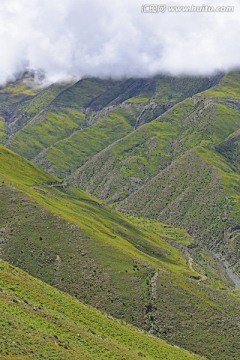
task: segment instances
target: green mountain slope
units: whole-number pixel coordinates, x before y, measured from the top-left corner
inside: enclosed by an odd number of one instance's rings
[[[5,148],[1,146],[0,155],[1,166],[0,175],[1,242],[0,246],[2,258],[56,287],[67,292],[81,300],[119,318],[127,321],[177,345],[212,359],[233,359],[240,355],[238,316],[240,309],[239,291],[234,289],[226,271],[219,261],[204,249],[197,249],[189,235],[185,231],[153,221],[129,217],[105,207],[101,202],[79,190],[67,187],[58,179]]]
[[[238,229],[240,196],[239,189],[240,176],[229,167],[222,157],[218,155],[214,152],[201,147],[197,147],[175,161],[164,171],[155,177],[142,188],[131,196],[121,204],[121,208],[132,213],[150,217],[164,221],[170,222],[176,226],[181,226],[211,249],[219,253],[225,254],[233,266],[239,268],[240,249],[238,244],[239,238],[239,233]]]
[[[104,119],[99,121],[91,126],[75,132],[71,137],[60,141],[47,151],[40,154],[34,161],[46,168],[46,164],[50,164],[53,173],[57,174],[59,176],[64,177],[76,169],[94,155],[112,143],[128,134],[133,128],[131,122],[136,117],[136,111],[117,109],[110,112]]]
[[[108,104],[107,113],[100,122],[95,114],[94,120],[99,123],[92,125],[89,129],[85,129],[75,132],[72,137],[63,140],[54,145],[34,160],[40,165],[46,168],[46,164],[51,164],[53,173],[63,177],[73,172],[93,156],[117,140],[122,138],[139,126],[150,121],[184,98],[195,93],[202,88],[209,87],[215,79],[210,80],[197,78],[175,79],[161,77],[151,80],[128,80],[121,85],[111,84],[111,88],[107,94],[111,96],[108,103],[100,95],[96,101],[81,104],[93,110],[100,109]],[[67,96],[66,104],[71,104],[71,100]],[[117,85],[118,91],[117,97],[114,89]],[[81,92],[79,92],[78,99],[82,99]],[[134,97],[130,97],[129,89],[131,89],[131,95]],[[115,123],[113,124],[109,121],[110,118]],[[130,123],[127,127],[126,121]],[[136,92],[132,93],[133,89]],[[122,106],[115,106],[120,104]]]
[[[6,137],[11,136],[21,129],[38,114],[48,108],[55,97],[64,89],[70,85],[64,84],[55,84],[51,85],[47,88],[42,89],[42,88],[33,83],[33,79],[31,77],[27,77],[19,80],[17,82],[8,84],[6,87],[0,90],[0,115],[4,118],[6,125]]]
[[[199,359],[201,358],[181,349],[170,345],[165,342],[128,325],[110,318],[96,310],[81,303],[68,295],[57,290],[30,276],[26,273],[0,260],[0,283],[1,289],[0,302],[1,306],[0,333],[1,359],[105,359],[170,359]]]
[[[97,194],[100,197],[112,202],[123,198],[127,196],[145,182],[158,173],[161,169],[166,167],[171,160],[172,156],[172,144],[176,136],[178,135],[182,120],[194,111],[195,107],[194,102],[187,100],[182,103],[157,119],[138,128],[134,133],[130,134],[88,161],[84,166],[78,170],[70,180],[81,187],[86,188],[89,192]]]
[[[240,129],[233,133],[223,142],[216,148],[217,152],[223,155],[228,162],[239,172],[240,170]]]
[[[94,155],[118,139],[122,138],[139,126],[154,119],[178,102],[185,98],[210,87],[218,81],[220,77],[206,78],[175,78],[160,76],[152,79],[132,79],[119,81],[92,79],[84,79],[76,83],[60,84],[54,84],[44,89],[34,89],[30,96],[31,88],[27,87],[27,80],[21,80],[20,84],[16,83],[2,90],[4,95],[8,100],[5,111],[0,111],[5,127],[5,136],[1,139],[7,146],[58,175],[63,177],[74,171]],[[23,100],[15,103],[16,94]],[[82,143],[83,139],[87,142]]]
[[[230,105],[220,103],[216,100],[203,99],[199,96],[198,98],[188,99],[183,102],[178,104],[155,120],[142,126],[135,131],[104,150],[93,157],[72,176],[70,180],[72,183],[109,202],[114,202],[122,200],[167,167],[172,161],[178,158],[187,151],[199,145],[203,145],[206,147],[214,147],[219,145],[227,139],[233,133],[239,129],[240,125],[239,111]]]
[[[6,121],[8,120],[8,116],[10,111],[14,111],[14,109],[25,101],[29,100],[33,97],[37,95],[38,91],[32,87],[28,86],[23,80],[17,80],[16,82],[8,84],[8,85],[0,89],[0,108],[1,116],[4,115]]]
[[[156,119],[140,127],[135,131],[110,146],[91,158],[69,178],[69,182],[88,191],[109,203],[114,203],[118,209],[164,221],[184,228],[201,243],[203,242],[210,249],[227,257],[231,264],[237,271],[239,267],[239,192],[239,134],[240,124],[237,73],[224,76],[218,85],[176,105]],[[196,150],[202,148],[201,152]]]
[[[0,90],[0,141],[52,173],[62,177],[63,181],[45,172],[31,163],[2,147],[0,151],[1,171],[0,201],[1,218],[0,250],[2,258],[56,287],[99,309],[144,329],[182,347],[212,359],[234,359],[239,357],[239,294],[240,280],[232,271],[240,272],[239,195],[239,131],[240,127],[239,72],[208,79],[157,77],[150,79],[132,79],[121,81],[85,79],[77,83],[55,84],[45,89],[33,88],[23,79]],[[81,188],[125,212],[121,213],[107,207],[99,200],[74,187]]]

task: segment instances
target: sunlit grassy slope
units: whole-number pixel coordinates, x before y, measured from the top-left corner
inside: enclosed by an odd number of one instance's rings
[[[66,294],[30,276],[26,273],[0,260],[0,285],[1,289],[0,298],[1,315],[0,324],[0,337],[1,359],[85,359],[150,359],[177,359],[181,360],[200,359],[199,357],[179,348],[172,346],[163,341],[124,323],[110,318],[96,310],[83,304]]]
[[[0,99],[3,109],[0,113],[4,118],[6,126],[6,136],[0,139],[11,148],[29,159],[33,159],[43,167],[60,176],[65,176],[77,169],[94,155],[115,141],[125,136],[139,126],[152,120],[183,99],[209,87],[218,80],[214,78],[175,78],[160,76],[152,79],[131,79],[118,81],[94,79],[84,79],[76,83],[54,84],[46,88],[32,88],[28,86],[27,80],[21,80],[4,88],[0,92]]]
[[[88,159],[112,143],[128,134],[128,133],[132,131],[132,127],[127,118],[127,113],[122,115],[120,111],[115,110],[110,113],[108,117],[91,126],[76,132],[71,137],[61,141],[48,151],[47,160],[45,157],[45,153],[37,159],[37,162],[44,165],[44,160],[50,163],[54,173],[64,177],[70,172],[75,170]]]
[[[223,142],[217,147],[217,151],[224,156],[227,161],[239,172],[240,170],[240,129],[239,129],[233,133]]]
[[[62,181],[44,172],[30,163],[1,147],[1,226],[1,251],[4,259],[26,270],[33,275],[112,315],[145,329],[173,343],[212,359],[236,359],[240,355],[238,317],[239,310],[238,290],[233,291],[233,286],[224,267],[214,254],[226,258],[235,270],[239,272],[239,124],[239,73],[232,73],[212,79],[171,78],[162,77],[114,82],[106,80],[85,79],[75,84],[56,84],[44,89],[31,88],[21,81],[0,90],[0,141],[52,173],[68,178]],[[77,186],[127,212],[141,217],[137,218],[111,210],[100,201],[72,186]],[[186,230],[175,229],[175,225]],[[167,225],[154,219],[173,225]]]
[[[2,258],[27,271],[32,275],[116,317],[127,321],[177,345],[212,359],[233,359],[240,354],[239,341],[239,328],[237,324],[237,315],[240,310],[240,303],[222,266],[204,250],[191,255],[192,239],[185,231],[150,220],[139,219],[123,215],[106,207],[98,200],[79,190],[72,188],[65,188],[61,181],[5,148],[1,146],[0,153],[1,168],[0,172],[1,250]],[[57,333],[62,342],[69,341],[69,348],[74,348],[74,341]]]
[[[167,221],[186,229],[197,238],[200,238],[208,247],[220,252],[228,253],[233,265],[238,269],[239,261],[238,230],[240,197],[239,188],[240,176],[230,167],[223,158],[213,151],[202,147],[197,147],[175,161],[164,171],[155,177],[146,185],[121,204],[121,208],[129,212],[158,219],[162,221]],[[229,246],[228,237],[231,237],[231,247]]]
[[[232,73],[226,74],[217,85],[212,89],[207,90],[203,95],[210,97],[223,98],[230,99],[228,98],[235,99],[239,99],[240,95],[240,90],[239,86],[240,78],[240,73],[238,72],[234,72]]]
[[[239,232],[240,196],[239,185],[240,181],[239,170],[239,131],[240,127],[239,104],[237,93],[239,89],[238,81],[239,73],[224,76],[217,86],[179,104],[157,119],[156,122],[169,121],[176,130],[173,136],[168,139],[168,144],[165,150],[168,155],[168,163],[162,165],[158,159],[159,169],[151,176],[145,164],[144,171],[138,171],[147,176],[147,181],[142,177],[133,194],[126,190],[123,196],[116,199],[121,202],[118,207],[127,211],[137,214],[163,220],[186,229],[197,239],[219,254],[223,254],[239,272]],[[86,187],[84,184],[88,176],[88,166],[94,167],[93,158],[90,163],[85,165],[84,172],[79,171],[79,185],[98,195],[99,189],[94,187],[94,176]],[[97,173],[100,186],[104,186],[100,179],[101,174]],[[144,124],[138,131],[146,133]],[[109,186],[107,196],[111,195],[111,188]],[[145,162],[152,165],[154,161]],[[163,160],[163,154],[158,157]],[[104,167],[100,158],[99,163]],[[149,142],[145,139],[144,145]],[[118,180],[123,178],[117,175]],[[184,114],[181,109],[185,109]],[[149,150],[144,152],[149,154]],[[127,180],[131,180],[128,175]],[[106,155],[102,154],[102,158]]]
[[[73,174],[69,177],[69,182],[108,202],[114,204],[120,209],[136,214],[162,220],[187,229],[200,243],[204,242],[211,250],[225,255],[234,267],[239,270],[239,137],[240,121],[239,110],[240,104],[238,96],[239,86],[238,81],[239,73],[226,74],[217,85],[206,91],[196,95],[177,104],[154,120],[139,127],[133,132],[124,137],[92,157]]]
[[[228,138],[233,133],[239,129],[240,123],[239,110],[231,106],[217,103],[207,103],[207,100],[202,100],[188,99],[183,102],[175,106],[167,112],[149,123],[142,126],[132,133],[120,140],[90,159],[71,177],[70,181],[109,202],[117,202],[126,198],[133,192],[163,170],[174,160],[181,157],[187,151],[197,146],[213,147],[218,146]]]
[[[75,129],[81,126],[84,120],[84,115],[79,111],[73,109],[67,108],[69,109],[57,110],[47,110],[40,114],[36,115],[29,125],[24,130],[19,132],[16,136],[14,140],[11,145],[12,149],[20,153],[28,158],[33,158],[40,152],[53,143],[58,141],[65,137],[70,136]]]

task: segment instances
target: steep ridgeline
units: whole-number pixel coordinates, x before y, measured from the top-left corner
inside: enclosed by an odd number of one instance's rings
[[[231,282],[226,271],[219,261],[203,249],[197,249],[191,237],[184,231],[156,221],[128,216],[107,207],[95,198],[81,191],[63,184],[61,180],[47,173],[32,163],[9,150],[1,146],[0,151],[0,212],[0,248],[1,258],[55,287],[68,293],[80,300],[118,318],[133,324],[173,344],[214,360],[236,359],[240,356],[239,331],[240,292]],[[63,295],[48,287],[43,287],[38,281],[36,292],[33,284],[35,280],[28,279],[26,275],[1,264],[11,277],[20,277],[17,284],[3,287],[4,315],[3,319],[5,339],[9,339],[10,343],[4,350],[6,355],[25,355],[36,346],[40,348],[44,338],[45,353],[62,358],[76,358],[86,350],[86,358],[94,357],[100,346],[104,359],[115,351],[130,359],[145,356],[150,359],[157,359],[154,348],[145,349],[147,338],[142,333],[142,348],[123,334],[124,340],[115,337],[119,325],[124,333],[124,326],[113,323],[109,331],[99,323],[95,323],[97,312],[91,311],[88,320],[85,312],[81,316],[81,311],[90,311],[67,296]],[[26,333],[23,344],[16,340],[18,330]],[[53,341],[57,346],[49,349]],[[171,351],[168,356],[162,355],[164,359],[170,358]],[[125,345],[130,355],[125,355]],[[181,359],[180,355],[174,355],[176,359]],[[30,321],[33,327],[29,330]]]
[[[200,246],[205,245],[227,259],[238,272],[240,265],[239,229],[240,225],[239,158],[240,104],[240,73],[234,73],[224,76],[218,85],[179,103],[153,121],[142,126],[132,133],[121,139],[91,158],[69,178],[69,182],[84,189],[109,203],[114,203],[118,209],[167,222],[184,228],[199,241]]]

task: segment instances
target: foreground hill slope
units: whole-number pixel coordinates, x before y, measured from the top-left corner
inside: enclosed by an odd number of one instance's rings
[[[3,259],[26,270],[32,275],[60,289],[97,308],[146,330],[170,342],[211,359],[234,359],[240,355],[238,315],[240,310],[239,292],[234,286],[221,262],[204,249],[197,249],[191,238],[185,231],[155,221],[129,217],[108,208],[98,200],[79,190],[67,187],[57,178],[49,174],[6,148],[0,147],[1,168],[0,173],[1,218],[0,222],[1,233],[0,252]]]
[[[0,295],[1,317],[0,335],[1,359],[69,359],[136,359],[170,359],[189,360],[200,359],[199,356],[191,354],[184,350],[170,345],[163,341],[124,323],[110,318],[96,310],[83,304],[66,294],[30,276],[26,273],[0,260],[0,283],[1,291]]]

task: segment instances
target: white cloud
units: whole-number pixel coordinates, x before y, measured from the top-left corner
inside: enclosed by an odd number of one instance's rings
[[[207,0],[207,5],[220,6],[235,6],[235,11],[231,13],[171,13],[147,14],[141,13],[141,5],[146,2],[137,0],[0,0],[0,84],[4,83],[26,69],[43,69],[46,73],[48,83],[58,81],[88,76],[111,77],[150,76],[158,73],[185,74],[209,74],[219,71],[227,71],[240,67],[240,42],[238,37],[240,33],[240,6],[238,1],[234,0],[222,2],[215,0]],[[175,5],[191,5],[192,1],[187,0],[183,2],[175,2]],[[199,6],[203,4],[201,0],[194,0],[194,5]],[[167,6],[173,5],[173,1],[164,0]]]

